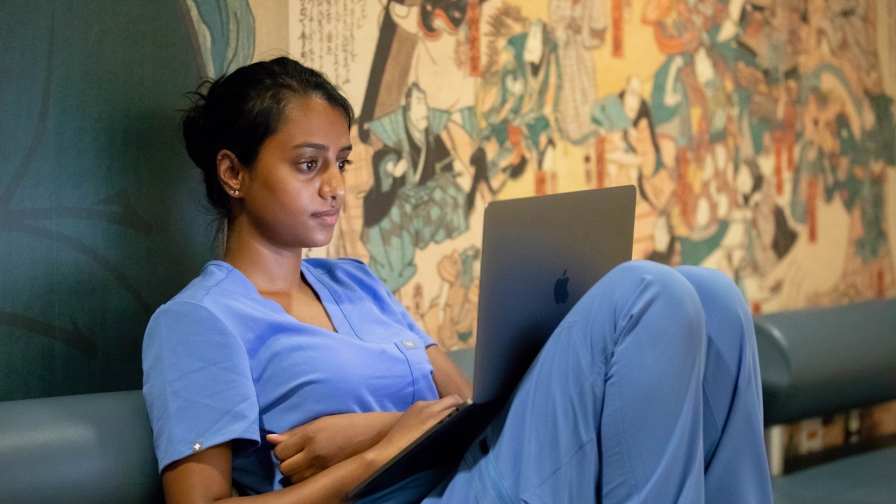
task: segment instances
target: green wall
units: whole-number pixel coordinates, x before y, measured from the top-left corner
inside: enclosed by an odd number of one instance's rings
[[[141,384],[140,352],[144,328],[153,310],[183,287],[212,255],[212,219],[205,206],[199,173],[186,156],[179,133],[179,111],[190,104],[184,94],[199,83],[200,70],[179,0],[85,0],[76,2],[37,0],[4,0],[0,5],[0,400],[139,388]]]

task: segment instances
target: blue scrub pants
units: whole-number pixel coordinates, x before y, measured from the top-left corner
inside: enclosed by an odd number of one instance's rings
[[[692,503],[772,503],[771,488],[763,441],[761,393],[755,337],[751,317],[740,292],[726,276],[714,270],[687,266],[674,269],[648,261],[632,261],[617,267],[587,292],[556,329],[515,392],[502,414],[469,449],[457,471],[423,502],[430,503]]]

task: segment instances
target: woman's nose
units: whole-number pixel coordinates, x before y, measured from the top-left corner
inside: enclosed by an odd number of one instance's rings
[[[340,197],[344,196],[345,190],[344,179],[336,163],[332,163],[326,169],[321,180],[320,191],[321,196],[325,198],[336,197]]]

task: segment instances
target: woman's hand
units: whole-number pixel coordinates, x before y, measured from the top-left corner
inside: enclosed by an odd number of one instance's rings
[[[404,413],[398,419],[384,438],[371,449],[383,464],[387,462],[453,411],[464,402],[458,395],[450,395],[439,400],[433,401],[419,401],[415,403]]]
[[[275,445],[274,454],[280,464],[280,472],[294,484],[303,481],[343,461],[368,450],[383,464],[437,423],[464,401],[456,395],[452,395],[436,401],[420,401],[414,404],[404,413],[371,413],[335,415],[323,417],[280,434],[267,435],[268,441]]]
[[[386,434],[399,417],[400,413],[377,413],[343,414],[323,417],[280,434],[267,435],[267,440],[275,445],[274,454],[280,464],[280,472],[294,484],[306,479],[340,462],[365,451],[377,444]]]

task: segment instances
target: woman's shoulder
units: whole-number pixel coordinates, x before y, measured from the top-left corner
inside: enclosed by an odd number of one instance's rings
[[[234,267],[222,261],[214,260],[205,264],[199,275],[172,298],[169,302],[193,302],[203,304],[210,296],[213,297],[221,291],[226,290],[233,281],[233,274]]]
[[[238,286],[232,285],[239,280],[233,273],[234,267],[222,261],[211,261],[204,266],[199,275],[167,302],[159,307],[153,315],[149,325],[174,319],[179,320],[186,318],[208,322],[216,319],[220,319],[227,313],[222,313],[221,305],[234,300],[234,293],[239,291]]]

